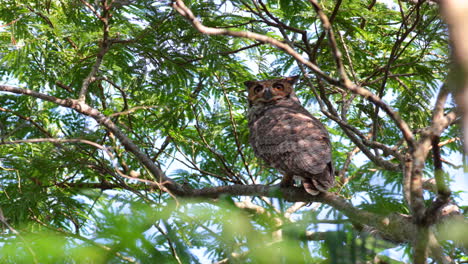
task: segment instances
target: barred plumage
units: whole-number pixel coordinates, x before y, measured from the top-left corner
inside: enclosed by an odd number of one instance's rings
[[[294,92],[293,84],[297,81],[297,77],[259,81],[245,81],[248,90],[249,110],[248,117],[250,133],[249,140],[256,155],[262,159],[269,165],[279,170],[284,175],[281,186],[292,186],[294,176],[300,178],[306,191],[314,196],[320,192],[324,192],[334,185],[334,177],[331,152],[331,145],[327,131],[320,121],[311,115],[300,103]]]

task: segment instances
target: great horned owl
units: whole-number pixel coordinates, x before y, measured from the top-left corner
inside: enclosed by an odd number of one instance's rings
[[[331,145],[327,131],[320,121],[311,115],[301,104],[295,94],[293,86],[297,80],[298,76],[281,79],[277,79],[258,81],[248,81],[244,83],[247,87],[248,91],[249,110],[248,115],[248,124],[250,132],[249,141],[256,155],[262,159],[269,165],[277,169],[284,175],[281,186],[285,187],[293,185],[293,177],[300,178],[306,191],[312,195],[317,195],[320,191],[324,192],[334,185],[334,177],[331,152]]]

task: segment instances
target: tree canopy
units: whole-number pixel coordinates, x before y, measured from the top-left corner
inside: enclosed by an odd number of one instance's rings
[[[392,263],[412,262],[461,263],[468,261],[467,201],[457,179],[463,177],[463,131],[464,121],[463,86],[468,92],[468,67],[457,34],[461,32],[449,1],[256,0],[186,1],[110,0],[3,0],[0,4],[0,239],[0,259],[5,263]],[[296,89],[301,102],[326,125],[332,140],[336,185],[326,193],[312,197],[298,186],[285,188],[278,187],[282,175],[257,159],[248,143],[247,104],[244,81],[300,75]]]

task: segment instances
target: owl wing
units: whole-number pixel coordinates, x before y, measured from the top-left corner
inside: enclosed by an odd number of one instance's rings
[[[292,150],[289,158],[291,159],[293,171],[298,172],[298,176],[317,175],[323,173],[332,159],[331,154],[331,145],[327,131],[320,121],[315,118],[308,113],[302,113],[293,114],[291,120],[291,125],[293,128],[293,133],[288,141],[284,142],[290,146],[286,147]]]
[[[274,167],[286,173],[301,176],[321,174],[331,162],[331,146],[327,131],[321,123],[302,107],[299,105],[295,107],[284,108],[280,107],[271,109],[253,124],[253,127],[250,141],[257,155]]]

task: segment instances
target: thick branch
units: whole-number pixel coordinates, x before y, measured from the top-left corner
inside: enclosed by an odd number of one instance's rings
[[[430,234],[428,226],[434,223],[436,219],[436,214],[439,209],[450,201],[450,192],[442,185],[443,179],[442,165],[440,157],[439,146],[439,138],[442,132],[452,123],[455,118],[455,113],[452,112],[444,116],[444,105],[448,96],[448,92],[444,85],[439,92],[434,109],[431,127],[422,132],[422,136],[412,154],[412,163],[410,181],[410,206],[415,222],[418,226],[418,231],[417,240],[414,241],[414,263],[425,263],[428,251],[428,241]],[[442,186],[438,191],[438,199],[432,204],[430,208],[426,209],[423,196],[423,183],[422,179],[424,166],[429,150],[432,148],[434,152],[434,169],[438,187]]]
[[[416,229],[410,217],[399,214],[395,214],[387,216],[383,216],[358,209],[344,199],[333,193],[322,193],[317,196],[312,196],[301,188],[292,187],[288,188],[280,188],[277,186],[257,185],[234,185],[214,187],[199,189],[194,189],[187,193],[187,198],[217,198],[223,195],[242,196],[261,196],[282,198],[291,202],[318,202],[328,204],[341,212],[353,221],[369,226],[377,228],[385,237],[394,241],[403,242],[411,241],[416,234]]]
[[[450,112],[445,116],[443,112],[443,106],[448,95],[447,91],[443,87],[440,91],[435,105],[433,118],[431,127],[422,132],[422,136],[412,154],[411,183],[410,189],[411,197],[411,206],[416,222],[424,221],[426,212],[425,211],[423,196],[422,176],[425,162],[429,151],[433,146],[434,143],[437,149],[438,147],[438,142],[433,142],[434,138],[438,138],[445,129],[455,120],[456,116],[454,112]],[[445,190],[440,197],[444,203],[448,202],[449,194]],[[440,173],[436,167],[436,174]],[[440,198],[438,202],[441,202]],[[440,182],[440,177],[438,177]]]
[[[444,251],[442,247],[437,240],[437,239],[432,231],[431,230],[428,237],[428,241],[429,253],[434,260],[439,264],[449,264],[454,263],[452,259],[448,256],[444,254]]]
[[[468,24],[468,16],[466,15],[468,11],[468,2],[464,0],[444,0],[446,1],[441,1],[442,13],[449,28],[450,38],[453,49],[453,57],[454,65],[451,78],[451,85],[456,92],[455,98],[462,114],[463,123],[464,145],[465,153],[468,153],[468,34],[465,26]]]
[[[200,189],[194,189],[178,184],[164,174],[159,167],[154,164],[149,157],[144,154],[133,141],[120,131],[112,121],[97,110],[78,100],[66,99],[61,99],[34,91],[5,85],[0,85],[0,91],[5,91],[13,93],[27,95],[48,101],[66,107],[73,109],[80,113],[93,118],[116,136],[127,150],[136,156],[136,157],[161,183],[157,185],[163,190],[168,191],[178,196],[190,198],[217,198],[223,195],[244,196],[259,196],[283,198],[289,201],[296,202],[319,202],[328,204],[340,211],[353,221],[377,228],[394,241],[409,241],[415,233],[414,226],[408,217],[396,214],[388,216],[382,216],[358,209],[342,198],[332,193],[323,193],[318,196],[312,196],[303,189],[293,187],[280,189],[276,186],[256,185],[237,185],[223,186]]]

